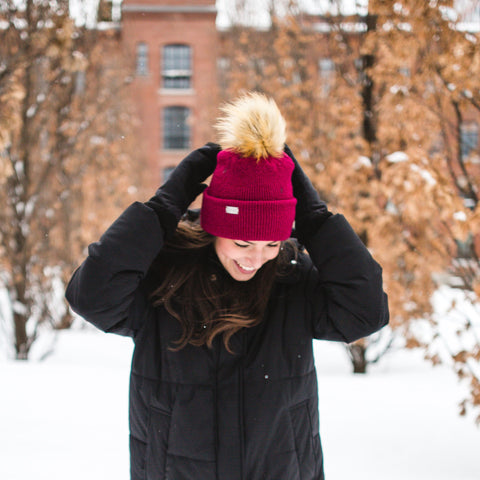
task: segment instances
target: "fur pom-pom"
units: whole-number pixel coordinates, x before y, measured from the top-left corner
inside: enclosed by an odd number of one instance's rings
[[[223,106],[221,110],[224,115],[220,118],[215,126],[218,132],[218,142],[224,150],[230,149],[241,156],[247,158],[254,158],[258,160],[270,157],[281,157],[286,139],[286,123],[274,100],[256,92],[252,92],[243,95],[234,101]]]

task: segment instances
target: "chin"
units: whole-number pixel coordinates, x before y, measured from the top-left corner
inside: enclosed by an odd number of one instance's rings
[[[251,280],[255,275],[257,273],[256,271],[250,274],[238,274],[237,272],[233,272],[229,271],[228,273],[234,280],[242,282]]]

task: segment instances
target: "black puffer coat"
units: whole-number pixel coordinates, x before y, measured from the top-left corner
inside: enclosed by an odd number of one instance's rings
[[[312,346],[313,338],[350,342],[376,331],[388,322],[387,298],[383,292],[381,270],[343,217],[338,215],[331,216],[306,243],[310,255],[300,254],[291,274],[275,283],[264,321],[256,327],[242,330],[233,337],[231,345],[235,354],[228,353],[219,338],[212,348],[188,346],[177,352],[168,348],[181,336],[180,324],[161,307],[152,307],[147,294],[152,290],[149,269],[162,248],[163,230],[155,213],[146,205],[136,202],[120,216],[97,243],[90,245],[88,257],[74,275],[67,289],[67,298],[75,311],[104,331],[133,336],[135,343],[130,386],[131,480],[320,480],[324,478],[322,452],[319,435],[317,385]]]

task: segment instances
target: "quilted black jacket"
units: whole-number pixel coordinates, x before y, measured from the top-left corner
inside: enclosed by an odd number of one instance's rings
[[[387,298],[383,291],[381,269],[341,215],[331,216],[306,243],[309,254],[300,252],[290,274],[275,283],[264,320],[258,326],[240,331],[231,340],[232,354],[226,350],[221,339],[214,341],[213,348],[188,346],[177,352],[168,347],[181,336],[180,324],[161,307],[153,307],[148,295],[155,286],[150,273],[163,245],[163,230],[154,211],[144,204],[135,202],[118,218],[99,241],[90,245],[88,257],[73,276],[67,289],[67,298],[74,310],[103,331],[133,336],[135,342],[130,389],[131,480],[323,480],[323,460],[319,431],[317,384],[312,347],[314,338],[350,342],[375,332],[388,322]]]

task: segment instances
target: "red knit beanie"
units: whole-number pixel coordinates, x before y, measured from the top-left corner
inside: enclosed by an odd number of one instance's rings
[[[217,124],[223,149],[217,156],[217,164],[210,185],[204,192],[201,214],[201,224],[203,229],[212,235],[231,239],[251,241],[278,241],[287,239],[290,235],[295,217],[296,200],[294,196],[291,180],[294,164],[290,157],[283,152],[285,140],[285,122],[273,100],[253,92],[222,108],[226,115]]]

